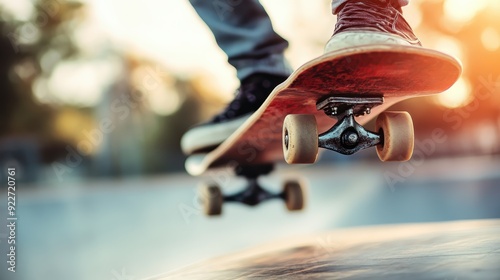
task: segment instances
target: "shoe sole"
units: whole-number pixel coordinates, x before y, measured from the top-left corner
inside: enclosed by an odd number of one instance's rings
[[[235,131],[252,115],[248,114],[233,120],[221,123],[210,125],[205,125],[193,128],[184,134],[181,140],[181,148],[185,155],[189,155],[202,152],[207,152],[214,149],[230,136]]]
[[[356,47],[365,45],[384,44],[415,46],[417,46],[400,37],[395,35],[374,31],[346,31],[333,36],[326,44],[324,52],[326,53],[352,47]]]

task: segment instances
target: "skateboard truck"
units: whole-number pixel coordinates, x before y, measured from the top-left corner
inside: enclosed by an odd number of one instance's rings
[[[203,192],[202,196],[205,200],[204,206],[206,215],[212,216],[221,215],[223,204],[227,202],[235,202],[244,204],[250,206],[255,206],[265,201],[273,199],[283,199],[289,211],[301,210],[304,205],[304,190],[301,183],[292,180],[285,182],[282,193],[272,193],[262,187],[258,181],[258,177],[269,174],[274,168],[274,164],[266,164],[262,165],[252,165],[250,166],[240,165],[235,168],[236,175],[246,178],[248,184],[243,191],[227,196],[223,195],[221,189],[216,185],[208,185],[201,189]]]
[[[369,147],[376,146],[379,158],[383,161],[405,161],[410,159],[413,151],[414,141],[413,123],[410,115],[406,112],[383,112],[378,115],[375,125],[375,132],[369,131],[355,121],[355,117],[370,114],[373,108],[380,105],[384,102],[384,97],[329,97],[317,102],[317,109],[324,111],[328,116],[338,119],[334,126],[324,133],[318,134],[318,128],[315,115],[311,114],[291,114],[286,116],[283,123],[282,144],[284,156],[287,163],[292,164],[310,164],[316,161],[319,147],[335,151],[346,155],[350,155]]]
[[[381,105],[384,101],[383,97],[360,98],[352,97],[329,97],[317,103],[317,109],[322,110],[329,116],[338,119],[337,123],[329,130],[319,135],[318,140],[318,146],[327,149],[338,152],[345,155],[350,155],[367,148],[375,146],[383,142],[381,135],[367,130],[355,121],[355,117],[362,116],[366,114],[370,114],[372,108]]]
[[[267,175],[274,169],[274,165],[262,165],[260,166],[239,166],[235,169],[236,175],[245,177],[249,183],[247,187],[242,191],[238,193],[228,196],[224,196],[224,202],[237,202],[245,204],[250,206],[254,206],[264,201],[275,198],[280,198],[280,195],[271,193],[263,188],[261,186],[258,182],[257,178],[262,175]]]

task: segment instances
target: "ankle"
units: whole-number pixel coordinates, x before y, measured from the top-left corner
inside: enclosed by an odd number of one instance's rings
[[[333,10],[333,14],[337,15],[341,12],[344,7],[351,2],[361,2],[369,4],[374,4],[381,7],[389,7],[389,6],[395,9],[402,14],[402,6],[403,6],[407,5],[409,1],[407,0],[348,0]]]

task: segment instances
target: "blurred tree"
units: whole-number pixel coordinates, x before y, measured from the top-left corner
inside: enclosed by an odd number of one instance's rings
[[[0,96],[0,137],[13,136],[23,136],[32,137],[42,143],[51,143],[47,148],[52,151],[46,155],[54,155],[57,146],[61,147],[65,145],[58,145],[51,133],[52,125],[56,110],[54,106],[42,104],[35,99],[33,92],[34,84],[38,77],[49,76],[55,65],[78,54],[78,51],[71,39],[71,32],[78,23],[79,15],[82,6],[80,2],[71,1],[35,0],[25,5],[33,5],[32,14],[26,19],[21,19],[7,7],[2,6],[0,16],[0,68],[0,87],[2,92]],[[50,64],[42,65],[42,59],[45,54],[55,50],[59,53],[59,59]],[[45,156],[45,160],[51,160]]]
[[[40,64],[42,56],[49,50],[56,49],[62,54],[61,59],[71,57],[76,53],[76,49],[70,39],[71,27],[70,21],[75,15],[80,5],[73,2],[51,1],[37,1],[35,12],[28,21],[18,21],[10,12],[3,11],[0,21],[1,32],[0,43],[0,58],[2,62],[0,66],[0,78],[2,93],[0,101],[2,120],[0,131],[0,136],[16,133],[30,133],[40,135],[44,135],[50,125],[50,113],[52,109],[48,106],[43,106],[34,100],[32,86],[37,77],[44,75],[50,75],[52,68],[42,68]],[[48,13],[48,8],[51,3],[52,10]]]

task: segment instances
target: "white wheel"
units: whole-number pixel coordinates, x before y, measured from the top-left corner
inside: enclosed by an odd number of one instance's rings
[[[406,112],[383,112],[377,117],[376,124],[376,130],[382,134],[383,140],[381,144],[377,145],[377,153],[381,161],[406,161],[410,159],[412,155],[414,147],[414,134],[413,123],[410,114]]]
[[[217,216],[222,213],[223,197],[222,193],[219,187],[215,185],[206,185],[201,187],[200,192],[201,197],[203,201],[204,213],[208,216]]]
[[[286,206],[289,211],[296,211],[301,210],[304,208],[305,200],[305,194],[303,186],[297,181],[287,181],[284,185],[284,197]]]
[[[316,160],[318,152],[318,136],[316,120],[314,115],[300,115],[288,115],[284,121],[282,139],[283,137],[283,151],[286,162],[290,164],[305,164],[314,163]]]

